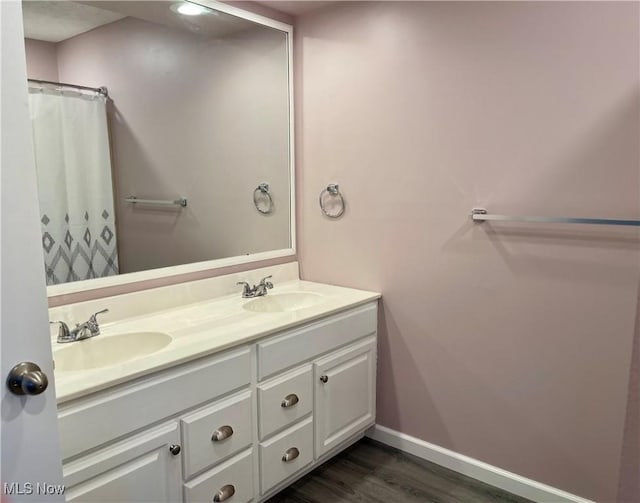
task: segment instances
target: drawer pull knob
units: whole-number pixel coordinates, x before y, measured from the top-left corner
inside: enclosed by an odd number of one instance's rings
[[[232,497],[235,493],[235,487],[229,484],[224,486],[220,489],[216,493],[213,498],[213,502],[222,502]]]
[[[174,444],[172,444],[169,446],[169,450],[172,455],[177,455],[181,452],[181,448],[180,445]]]
[[[300,453],[298,449],[296,447],[292,447],[292,448],[287,449],[282,458],[283,463],[284,462],[290,462],[294,460],[298,457]]]
[[[215,430],[212,435],[211,440],[215,442],[223,440],[232,436],[234,432],[232,426],[225,425]]]
[[[323,375],[321,376],[320,377],[320,381],[323,383],[327,383],[329,379],[327,375]]]
[[[291,407],[295,405],[299,402],[299,397],[295,394],[288,394],[284,399],[281,404],[281,407],[286,408]]]

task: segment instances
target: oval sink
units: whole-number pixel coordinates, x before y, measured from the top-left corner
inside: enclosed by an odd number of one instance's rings
[[[56,349],[54,353],[55,369],[59,371],[73,371],[94,369],[118,364],[151,354],[167,346],[173,340],[168,334],[157,332],[140,332],[136,333],[126,333],[110,336],[99,336],[66,344],[64,348]]]
[[[250,311],[264,313],[289,312],[312,306],[320,302],[324,298],[320,294],[308,292],[293,292],[289,293],[281,293],[271,294],[251,300],[244,304],[243,308]]]

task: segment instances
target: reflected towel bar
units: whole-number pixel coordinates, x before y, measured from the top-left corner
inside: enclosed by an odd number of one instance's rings
[[[631,226],[640,227],[640,220],[611,219],[591,218],[559,217],[523,216],[513,216],[492,214],[488,214],[486,209],[482,208],[474,208],[471,213],[472,220],[477,222],[492,221],[519,222],[544,223],[559,223],[580,224],[603,225],[626,226]]]
[[[125,198],[125,202],[136,204],[159,205],[173,205],[183,207],[187,207],[187,199],[183,197],[175,200],[162,200],[142,199],[135,196],[130,196]]]

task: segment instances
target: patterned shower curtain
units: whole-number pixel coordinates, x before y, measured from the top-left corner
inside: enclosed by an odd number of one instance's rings
[[[42,231],[42,242],[47,285],[108,276],[118,274],[118,265],[111,166],[106,109],[106,98],[100,95],[30,86],[29,98],[36,162]]]

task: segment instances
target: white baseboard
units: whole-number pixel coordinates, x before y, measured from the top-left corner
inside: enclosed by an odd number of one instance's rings
[[[537,502],[552,503],[594,503],[594,502],[521,476],[472,458],[380,425],[376,425],[367,431],[366,436],[385,444],[483,482],[520,496]]]

